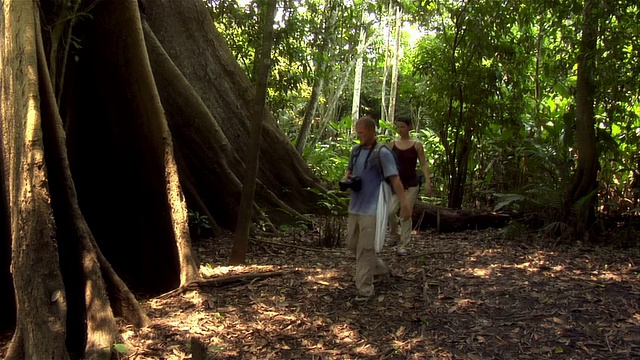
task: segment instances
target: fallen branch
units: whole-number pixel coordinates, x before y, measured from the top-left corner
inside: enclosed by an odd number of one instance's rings
[[[184,293],[185,291],[194,289],[203,286],[221,286],[236,283],[243,283],[249,280],[263,279],[268,277],[281,276],[292,272],[294,271],[273,271],[275,272],[253,273],[249,273],[226,276],[208,279],[201,279],[192,281],[178,288],[164,294],[157,296],[156,299],[165,299],[172,296]]]
[[[232,275],[216,278],[197,280],[191,282],[187,284],[188,287],[209,286],[219,286],[226,285],[231,283],[240,282],[248,280],[260,279],[277,276],[281,276],[290,273],[294,272],[294,269],[289,271],[280,271],[257,273],[248,273],[242,274]]]
[[[307,251],[320,252],[340,253],[343,252],[339,250],[327,249],[321,249],[302,246],[290,244],[275,242],[266,240],[256,239],[249,239],[252,241],[268,244],[278,246],[294,248],[303,250]]]
[[[457,254],[457,252],[449,251],[441,251],[439,252],[432,252],[416,254],[412,254],[407,256],[409,258],[413,258],[426,257],[432,255],[452,254]]]

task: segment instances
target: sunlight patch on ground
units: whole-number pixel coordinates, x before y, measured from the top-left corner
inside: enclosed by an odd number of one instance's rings
[[[461,298],[456,301],[456,304],[448,309],[448,313],[452,313],[457,311],[471,308],[478,304],[482,304],[482,301],[475,300],[466,298]]]
[[[356,331],[350,326],[343,324],[338,324],[330,327],[331,331],[338,341],[346,343],[353,343],[359,340],[359,337]]]
[[[626,281],[619,273],[608,271],[604,271],[600,272],[596,272],[596,279],[604,281],[614,281],[618,282],[622,281]]]
[[[307,281],[316,284],[324,285],[325,286],[340,287],[340,282],[337,280],[341,278],[337,271],[332,269],[327,270],[323,270],[317,269],[314,274],[309,274],[306,278]]]
[[[205,264],[200,266],[200,273],[202,277],[206,278],[210,277],[214,277],[224,275],[244,273],[251,272],[256,272],[275,271],[280,269],[273,265],[256,265],[234,266],[212,266],[209,264]]]
[[[488,277],[492,274],[493,270],[494,269],[488,268],[472,268],[467,270],[475,276],[484,278]]]

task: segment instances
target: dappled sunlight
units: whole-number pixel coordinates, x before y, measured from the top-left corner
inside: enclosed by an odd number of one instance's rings
[[[276,266],[272,265],[249,265],[227,266],[213,266],[209,264],[201,265],[199,270],[202,277],[206,278],[226,275],[230,275],[231,273],[236,274],[248,272],[261,272],[272,271],[276,270]]]
[[[492,276],[504,276],[505,271],[514,270],[524,271],[528,274],[533,275],[538,274],[545,277],[554,278],[564,278],[583,281],[618,282],[630,281],[636,275],[630,274],[625,275],[624,269],[609,269],[606,264],[595,265],[590,262],[589,258],[581,258],[571,259],[569,263],[559,263],[564,260],[558,253],[549,251],[534,251],[521,256],[523,262],[506,263],[493,263],[492,258],[504,252],[504,249],[493,248],[477,251],[468,256],[469,265],[484,264],[480,266],[469,266],[459,270],[461,274],[483,278],[488,278]],[[629,268],[634,268],[630,263]]]
[[[474,268],[470,269],[471,273],[476,276],[481,277],[487,277],[491,275],[493,271],[493,268],[489,267],[490,268]]]
[[[460,298],[455,301],[455,304],[448,309],[448,312],[451,313],[462,310],[468,310],[472,309],[477,305],[482,303],[483,302],[477,300],[466,298]]]
[[[334,287],[338,288],[340,283],[339,281],[341,276],[335,270],[329,269],[317,269],[315,274],[311,274],[306,277],[306,280],[311,283]]]
[[[629,293],[640,292],[637,267],[628,260],[616,262],[614,257],[606,258],[597,252],[567,251],[545,248],[545,243],[523,245],[492,240],[478,231],[459,235],[433,235],[427,240],[414,242],[416,256],[399,257],[391,248],[383,249],[382,256],[396,275],[387,282],[375,286],[375,297],[362,307],[354,305],[352,301],[357,292],[353,283],[353,260],[348,252],[322,249],[302,251],[278,246],[250,254],[250,265],[233,267],[223,266],[226,256],[219,256],[218,264],[205,256],[201,270],[204,280],[212,284],[192,288],[171,298],[151,299],[145,304],[155,324],[138,332],[123,331],[123,338],[129,343],[148,348],[164,333],[163,353],[142,358],[182,359],[189,356],[189,342],[195,337],[207,345],[212,358],[302,358],[317,359],[396,358],[400,359],[505,358],[545,358],[562,353],[572,358],[597,357],[604,348],[609,355],[629,355],[627,341],[640,342],[640,311]],[[235,282],[216,282],[231,277]]]
[[[478,260],[480,258],[488,256],[494,256],[499,255],[504,253],[505,249],[499,248],[491,248],[487,249],[477,250],[470,254],[469,256],[469,260],[474,261]]]
[[[360,334],[361,329],[357,325],[332,320],[325,314],[319,313],[309,314],[300,310],[300,305],[281,295],[258,292],[249,294],[250,305],[241,308],[235,306],[211,307],[211,301],[216,299],[209,294],[192,291],[180,296],[180,308],[189,309],[193,306],[201,305],[205,310],[192,310],[188,312],[170,311],[163,318],[163,323],[190,336],[205,336],[218,355],[237,356],[236,350],[227,351],[235,346],[234,337],[242,333],[247,351],[253,351],[267,346],[284,351],[293,349],[306,348],[308,353],[321,356],[334,353],[335,344],[352,348],[351,353],[358,356],[371,357],[379,356],[379,349]],[[168,305],[168,301],[152,299],[147,304],[153,309],[161,309]],[[306,277],[308,281],[314,282],[330,278],[331,269],[325,274]],[[125,343],[137,335],[135,331],[128,330],[121,333]],[[319,331],[316,337],[301,337],[309,328]],[[398,347],[402,346],[401,342],[396,341]],[[329,339],[332,345],[326,346]]]

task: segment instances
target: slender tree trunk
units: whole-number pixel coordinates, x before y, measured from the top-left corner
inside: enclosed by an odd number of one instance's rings
[[[296,150],[302,155],[307,140],[320,98],[324,84],[325,79],[328,75],[328,59],[330,50],[335,42],[335,25],[337,18],[337,5],[335,1],[327,2],[328,12],[325,23],[324,37],[318,53],[314,84],[312,90],[311,96],[308,102],[302,124],[296,142]]]
[[[321,118],[321,122],[316,135],[310,145],[311,150],[315,148],[315,144],[323,137],[327,124],[334,118],[336,109],[339,101],[347,82],[349,78],[349,74],[353,69],[355,65],[355,62],[351,62],[345,71],[338,76],[339,80],[338,86],[336,88],[329,97],[328,103],[322,114]]]
[[[360,35],[358,47],[357,58],[354,74],[354,81],[352,102],[351,117],[352,120],[351,133],[355,135],[355,123],[359,117],[360,99],[362,80],[362,74],[364,61],[363,61],[365,46],[367,42],[367,38],[365,25],[366,17],[366,11],[363,10],[360,32]]]
[[[598,34],[598,19],[596,13],[596,8],[599,4],[594,0],[585,0],[583,12],[583,24],[578,61],[576,104],[576,148],[578,156],[577,166],[573,181],[566,196],[564,207],[566,220],[569,216],[569,212],[578,202],[582,205],[577,208],[575,227],[577,237],[582,238],[589,230],[595,219],[595,209],[597,185],[598,157],[596,146],[594,107],[594,101],[596,86],[595,81],[597,40]]]
[[[395,110],[397,97],[397,93],[399,60],[400,44],[401,27],[402,19],[402,8],[398,5],[396,10],[395,25],[395,33],[393,50],[392,69],[392,73],[390,94],[389,103],[389,108],[387,112],[387,120],[390,121],[394,119]]]
[[[389,66],[391,61],[389,59],[391,39],[391,20],[393,16],[393,1],[389,1],[389,4],[383,27],[385,43],[384,53],[384,57],[383,74],[381,90],[381,119],[386,121],[389,117],[387,106],[387,83],[389,70]]]
[[[324,78],[319,76],[325,76],[323,75],[317,75],[313,86],[312,91],[305,113],[300,130],[296,139],[296,150],[301,154],[303,153],[311,128],[316,112],[324,84]],[[319,65],[316,71],[317,74],[324,73],[326,67]]]
[[[448,208],[456,208],[458,195],[457,190],[460,186],[460,180],[457,176],[457,139],[453,139],[453,143],[448,139],[449,133],[448,131],[444,131],[442,136],[446,136],[443,141],[444,146],[447,159],[448,169]],[[457,78],[456,55],[457,40],[460,33],[459,27],[456,27],[456,32],[452,46],[450,57],[450,62],[452,77]],[[456,90],[456,86],[453,82],[451,85],[451,91],[449,95],[449,99],[447,115],[449,124],[455,123],[454,104],[454,94]],[[460,131],[456,126],[452,126],[453,130],[457,135]]]
[[[542,99],[541,92],[541,87],[540,83],[542,54],[542,45],[544,37],[545,27],[543,20],[543,16],[541,14],[539,17],[539,22],[536,45],[535,66],[535,79],[534,77],[535,91],[534,95],[535,101],[535,107],[534,120],[536,124],[536,130],[541,132],[542,128],[542,122],[540,114],[540,108]]]
[[[256,90],[253,107],[253,117],[250,133],[251,145],[247,152],[246,168],[240,205],[239,216],[235,234],[234,243],[229,261],[231,265],[237,265],[245,263],[252,217],[253,203],[259,159],[259,151],[263,119],[265,111],[265,104],[267,93],[268,78],[271,64],[271,50],[273,43],[273,27],[277,6],[277,0],[263,0],[262,8],[262,44],[261,51],[254,61],[256,72]]]

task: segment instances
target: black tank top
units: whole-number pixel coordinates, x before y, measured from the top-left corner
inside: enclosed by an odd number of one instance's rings
[[[396,154],[398,162],[399,172],[399,176],[402,183],[405,189],[412,187],[416,187],[419,185],[418,182],[416,170],[418,155],[414,142],[413,146],[403,150],[399,149],[394,142],[392,150]]]

